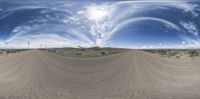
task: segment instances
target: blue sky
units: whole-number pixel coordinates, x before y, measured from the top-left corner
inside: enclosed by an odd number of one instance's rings
[[[102,1],[94,0],[75,0],[77,1],[70,0],[7,0],[0,0],[0,48],[27,48],[27,42],[30,42],[30,47],[33,48],[45,47],[46,44],[49,47],[76,47],[80,46],[87,47],[97,46],[106,47],[141,48],[200,48],[200,38],[199,34],[200,30],[200,2],[196,0],[145,0],[117,1],[101,0]]]

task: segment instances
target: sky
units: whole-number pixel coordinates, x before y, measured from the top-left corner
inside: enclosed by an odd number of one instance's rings
[[[50,0],[0,0],[0,48],[27,48],[29,43],[29,48],[42,48],[49,47],[47,48],[68,47],[91,47],[95,46],[104,47],[137,48],[200,48],[200,0],[120,0]]]

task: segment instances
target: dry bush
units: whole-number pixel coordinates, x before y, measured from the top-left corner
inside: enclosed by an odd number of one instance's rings
[[[192,57],[199,56],[199,53],[196,51],[194,50],[189,52],[189,56]]]

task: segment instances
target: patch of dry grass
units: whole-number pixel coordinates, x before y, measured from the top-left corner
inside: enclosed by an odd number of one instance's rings
[[[111,48],[104,48],[95,47],[91,48],[70,48],[54,49],[49,49],[45,51],[53,53],[64,56],[81,57],[98,57],[111,55],[122,52],[127,51],[129,50],[127,49]]]
[[[18,53],[23,51],[27,51],[24,49],[0,49],[0,55],[6,55]]]
[[[155,54],[157,54],[164,57],[173,57],[177,58],[188,57],[195,57],[200,56],[200,50],[196,49],[186,49],[188,50],[181,49],[177,50],[179,49],[150,49],[148,50],[144,50],[142,51],[149,52]]]

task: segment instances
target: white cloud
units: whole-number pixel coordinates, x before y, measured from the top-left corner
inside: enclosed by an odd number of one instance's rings
[[[196,25],[192,22],[180,22],[181,25],[190,33],[191,33],[196,36],[198,35],[198,29]]]
[[[133,8],[136,4],[136,6],[141,6],[138,8],[146,8],[151,6],[152,8],[159,7],[167,7],[165,6],[169,7],[173,7],[184,10],[186,12],[192,12],[194,14],[198,14],[193,10],[199,5],[188,3],[190,2],[185,2],[189,0],[138,0],[136,1],[122,1],[115,4],[117,6],[127,4],[132,5]]]
[[[69,12],[71,16],[66,16],[66,19],[62,19],[64,26],[58,25],[41,25],[33,27],[23,26],[18,27],[13,30],[13,33],[10,38],[1,42],[5,45],[8,41],[9,46],[16,47],[19,45],[25,47],[27,46],[28,41],[32,42],[32,47],[38,47],[42,43],[47,43],[53,46],[79,46],[77,45],[86,46],[92,46],[96,45],[101,46],[105,46],[109,44],[109,40],[113,35],[115,33],[127,25],[134,22],[143,21],[149,21],[147,20],[159,22],[163,24],[170,29],[174,29],[178,31],[182,31],[179,26],[169,21],[160,18],[150,17],[136,17],[131,19],[127,19],[128,15],[133,15],[138,12],[151,9],[167,9],[172,7],[180,9],[186,12],[191,12],[194,18],[199,15],[195,11],[196,5],[189,3],[184,0],[135,0],[133,1],[121,1],[109,3],[96,4],[95,7],[93,6],[92,9],[87,9],[90,5],[86,3],[85,10],[81,9],[84,7],[80,6],[74,9],[69,9],[69,7],[75,8],[73,7],[78,4],[72,3],[66,3],[65,1],[59,2],[55,4],[51,3],[48,5],[43,4],[39,4],[40,6],[36,3],[36,6],[32,5],[33,6],[23,6],[13,9],[9,9],[11,10],[30,9],[45,8],[53,10],[57,10],[67,12]],[[181,23],[186,30],[194,35],[198,35],[198,30],[194,23],[190,22],[188,23]],[[30,23],[35,23],[35,21],[45,23],[47,22],[47,20],[41,19],[30,20]],[[53,18],[47,14],[46,18],[51,20],[60,19],[59,16]],[[197,45],[197,41],[186,38],[186,42],[191,42]],[[149,48],[158,46],[160,47],[164,45],[159,44],[157,45],[148,46]],[[71,24],[77,26],[77,28],[67,27]],[[48,12],[46,9],[40,12],[44,14]],[[33,34],[32,35],[32,30],[40,30]],[[100,16],[96,16],[95,12],[99,12]],[[57,33],[64,32],[62,36]],[[49,8],[50,5],[54,5],[53,8]],[[79,29],[81,28],[88,31],[87,32]],[[100,7],[99,11],[96,7]],[[80,8],[80,11],[75,11]],[[46,30],[47,27],[50,30]]]
[[[113,37],[111,36],[122,28],[131,23],[133,24],[134,22],[143,21],[148,21],[148,20],[152,21],[156,21],[162,23],[166,26],[176,30],[178,31],[182,31],[181,30],[179,27],[179,26],[176,25],[169,21],[163,19],[151,17],[139,17],[137,18],[138,17],[130,19],[129,19],[125,21],[122,22],[115,27],[110,33],[107,37],[108,40],[110,37]]]
[[[64,37],[59,36],[55,34],[50,34],[46,35],[44,34],[40,34],[38,35],[29,35],[16,38],[9,40],[11,39],[9,39],[5,41],[3,41],[3,45],[1,45],[5,47],[16,48],[26,48],[28,47],[27,42],[30,42],[30,48],[39,48],[41,44],[42,45],[47,45],[49,47],[78,47],[79,45],[87,47],[91,47],[90,46],[88,43],[82,42],[78,40],[72,39],[74,40],[67,39]]]
[[[136,1],[122,1],[112,4],[113,8],[117,8],[116,12],[119,13],[123,13],[121,14],[116,17],[118,19],[114,19],[115,21],[123,19],[125,17],[129,16],[131,12],[133,14],[139,12],[148,10],[153,9],[157,9],[162,8],[162,10],[164,6],[165,10],[167,8],[172,7],[183,10],[185,12],[190,12],[192,13],[194,17],[199,15],[195,11],[196,7],[200,5],[193,4],[186,2],[183,0],[138,0]],[[119,9],[123,9],[119,12],[118,10],[121,10]]]
[[[106,3],[98,5],[100,7],[106,7],[106,9],[109,9],[109,14],[103,21],[97,22],[91,22],[90,20],[90,16],[88,16],[88,11],[87,7],[89,7],[87,5],[85,10],[83,10],[77,11],[76,15],[71,18],[73,24],[77,24],[77,20],[79,22],[81,21],[86,23],[84,24],[87,24],[90,30],[88,31],[94,36],[92,37],[96,38],[95,44],[99,46],[105,46],[109,43],[107,43],[112,36],[112,35],[125,26],[130,23],[141,21],[149,20],[156,21],[162,23],[169,29],[174,29],[180,32],[180,33],[183,32],[181,28],[180,30],[180,27],[173,23],[167,20],[162,19],[153,17],[139,17],[127,20],[128,15],[132,15],[138,12],[144,11],[150,9],[167,9],[171,7],[175,7],[175,8],[183,10],[185,12],[191,12],[194,17],[198,16],[198,14],[194,11],[196,7],[196,5],[195,4],[191,4],[187,2],[184,1],[186,0],[139,0],[137,1],[121,1],[110,3]],[[88,20],[90,21],[85,21]],[[68,20],[67,23],[69,22]]]
[[[198,15],[195,11],[195,7],[196,9],[197,5],[186,2],[182,0],[139,0],[137,1],[120,1],[111,5],[110,5],[113,10],[112,15],[110,15],[110,16],[106,22],[98,24],[99,25],[95,28],[92,27],[91,29],[91,33],[96,33],[96,35],[104,35],[102,39],[103,42],[101,43],[105,43],[105,41],[110,39],[114,33],[115,33],[122,28],[128,24],[131,23],[138,21],[142,21],[149,20],[160,22],[166,25],[168,28],[177,30],[179,33],[184,32],[180,27],[172,22],[169,21],[164,19],[153,17],[138,17],[130,19],[126,19],[131,15],[133,15],[139,12],[152,9],[159,9],[164,7],[165,9],[168,8],[172,7],[183,10],[185,12],[191,12],[194,17],[198,16]],[[195,32],[194,27],[190,26],[190,32],[195,33],[193,34],[197,35],[196,30]],[[103,25],[101,28],[99,27],[105,23],[108,26],[103,27]],[[98,32],[95,32],[96,31]],[[99,38],[98,39],[99,41]]]
[[[185,36],[182,36],[182,37],[188,44],[193,45],[199,46],[200,44],[200,40],[198,39],[193,39],[189,37]]]
[[[186,44],[186,42],[184,41],[180,42],[183,44]]]
[[[27,42],[31,42],[31,47],[34,48],[40,47],[41,44],[47,44],[52,47],[59,47],[63,46],[76,47],[80,45],[80,46],[89,47],[94,45],[96,43],[90,39],[86,34],[79,31],[78,29],[70,27],[71,28],[67,28],[67,26],[63,25],[55,24],[51,24],[53,25],[47,24],[49,25],[43,24],[45,25],[36,25],[32,27],[26,26],[19,26],[15,28],[12,32],[13,35],[9,35],[11,36],[6,40],[2,41],[3,42],[2,46],[13,47],[27,47]],[[61,31],[62,35],[58,35]],[[54,28],[55,27],[57,28]]]
[[[69,33],[72,35],[74,35],[79,38],[77,39],[83,42],[85,42],[91,45],[94,45],[94,43],[88,36],[81,32],[75,29],[68,29],[66,30],[68,34]]]

